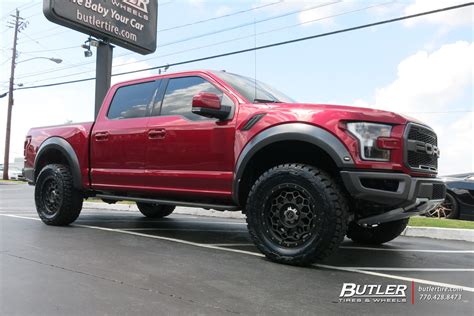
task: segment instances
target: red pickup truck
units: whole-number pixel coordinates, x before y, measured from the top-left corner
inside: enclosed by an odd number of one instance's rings
[[[140,211],[147,217],[163,217],[171,214],[176,206],[183,206],[232,211],[241,210],[246,214],[250,235],[257,247],[270,259],[282,263],[304,265],[326,257],[336,250],[346,235],[355,242],[374,244],[384,243],[398,237],[406,226],[410,216],[426,212],[439,205],[444,200],[446,188],[436,176],[439,153],[436,135],[430,127],[395,113],[371,109],[319,104],[300,104],[267,85],[249,78],[223,71],[192,71],[163,75],[120,83],[110,88],[95,122],[30,129],[25,142],[25,175],[35,187],[35,201],[39,216],[47,225],[66,225],[78,218],[84,198],[97,197],[109,203],[124,200],[135,201]]]

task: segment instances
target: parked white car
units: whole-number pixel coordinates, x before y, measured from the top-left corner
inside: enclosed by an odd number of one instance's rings
[[[21,169],[14,167],[9,167],[8,173],[10,181],[11,180],[24,180],[23,172]],[[3,174],[3,165],[1,165],[0,168],[0,174]]]

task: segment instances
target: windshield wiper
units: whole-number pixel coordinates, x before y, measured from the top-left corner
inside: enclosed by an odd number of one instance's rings
[[[253,100],[255,101],[253,102],[260,103],[281,103],[281,102],[276,100],[272,100],[262,99],[257,98]]]

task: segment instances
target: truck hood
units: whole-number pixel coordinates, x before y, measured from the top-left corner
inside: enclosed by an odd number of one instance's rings
[[[300,116],[305,116],[308,120],[308,115],[320,117],[320,115],[337,117],[340,120],[347,120],[366,121],[386,123],[397,124],[406,124],[409,122],[414,122],[425,125],[424,123],[408,116],[403,115],[388,111],[369,108],[348,106],[343,105],[323,104],[291,103],[270,103],[266,105],[272,110],[287,112],[286,111],[292,112]],[[329,115],[332,113],[338,115]]]

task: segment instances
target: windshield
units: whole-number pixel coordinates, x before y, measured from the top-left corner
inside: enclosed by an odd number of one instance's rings
[[[251,102],[259,103],[265,103],[269,102],[274,103],[295,103],[295,101],[281,92],[273,88],[266,84],[247,77],[222,71],[214,72],[214,73],[223,80],[231,86],[240,94],[244,97]]]

